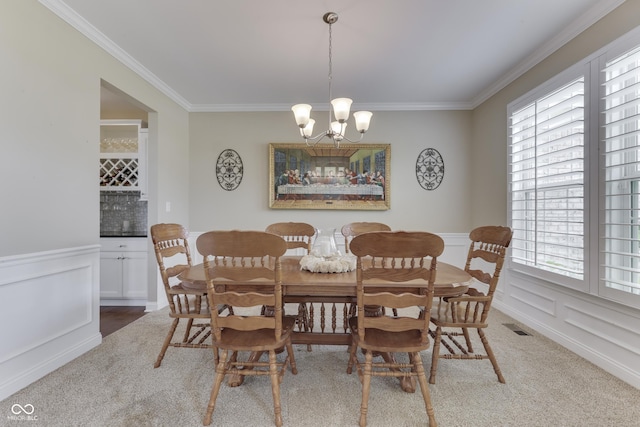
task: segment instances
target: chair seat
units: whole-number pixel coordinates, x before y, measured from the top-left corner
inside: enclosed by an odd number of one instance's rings
[[[175,312],[170,312],[170,317],[175,318],[179,318],[210,319],[210,313],[208,305],[206,302],[206,292],[191,289],[182,287],[182,282],[171,287],[168,292],[171,295],[175,296],[177,295],[182,296],[187,295],[184,298],[188,299],[189,303],[189,308],[187,311],[187,306],[185,300],[182,298],[181,307],[176,307]],[[196,298],[201,297],[200,307],[197,307]],[[224,307],[218,306],[219,311]]]
[[[231,349],[239,351],[256,351],[276,349],[282,348],[285,344],[291,333],[295,324],[296,318],[294,317],[285,316],[283,319],[283,329],[280,340],[276,340],[273,329],[264,329],[248,331],[243,331],[224,329],[221,332],[221,339],[214,344],[221,349]]]
[[[468,303],[464,302],[455,305],[446,303],[443,300],[441,305],[435,301],[430,312],[430,321],[436,325],[445,326],[452,326],[469,325],[469,327],[478,328],[485,328],[489,325],[486,323],[480,322],[480,313],[478,313],[476,322],[473,319],[473,313],[471,312],[467,313],[467,307]],[[472,304],[468,309],[473,310],[475,304]],[[452,307],[456,307],[455,311],[452,310]],[[455,312],[455,320],[453,315]],[[464,320],[466,316],[468,320]]]
[[[349,319],[349,325],[352,332],[352,337],[359,347],[366,349],[382,352],[397,352],[398,348],[402,348],[402,352],[415,352],[425,350],[429,348],[429,341],[423,343],[421,333],[417,330],[413,330],[397,332],[386,331],[377,329],[366,328],[365,341],[360,341],[358,336],[357,321],[357,317],[354,316]]]
[[[183,282],[181,282],[177,284],[170,287],[169,292],[172,294],[180,294],[199,295],[203,296],[206,295],[206,292],[202,290],[196,290],[183,286]]]

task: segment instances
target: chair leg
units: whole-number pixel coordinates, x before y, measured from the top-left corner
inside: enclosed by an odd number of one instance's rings
[[[468,329],[469,328],[462,328],[462,331],[465,338],[467,349],[467,350],[469,353],[473,353],[474,352],[473,349],[469,334]]]
[[[286,345],[287,351],[289,358],[290,367],[293,374],[298,374],[295,358],[291,341],[288,341]]]
[[[498,365],[497,360],[482,329],[477,329],[479,335],[482,343],[489,358],[500,383],[504,383],[506,382],[504,378]]]
[[[166,351],[171,341],[176,329],[180,319],[176,317],[173,321],[169,331],[164,341],[163,345],[155,363],[153,368],[157,368],[160,366]]]
[[[193,318],[189,318],[187,322],[186,328],[185,331],[183,338],[183,343],[187,343],[189,339],[190,334],[192,325],[194,320]]]
[[[214,365],[217,366],[219,362],[219,351],[215,344],[214,337],[214,336],[215,335],[211,334],[212,344],[212,348],[214,359]]]
[[[437,425],[435,419],[434,410],[431,402],[429,389],[428,388],[425,371],[422,362],[420,354],[417,352],[410,354],[410,360],[412,361],[418,380],[423,397],[426,409],[427,414],[429,419],[429,427],[436,427]]]
[[[368,409],[368,402],[370,391],[370,387],[372,372],[372,364],[373,354],[370,350],[365,353],[365,362],[363,378],[362,385],[362,398],[361,405],[360,418],[359,423],[360,427],[365,427]]]
[[[228,356],[228,350],[224,349],[221,354],[220,360],[216,367],[216,374],[205,416],[203,421],[203,425],[210,425],[212,420],[212,415],[215,407],[215,403],[220,390],[221,385],[224,379],[225,373],[225,369],[226,360]]]
[[[276,352],[273,350],[269,350],[269,370],[271,381],[273,399],[274,405],[274,409],[275,423],[277,427],[281,427],[283,423],[281,411],[280,392],[279,387],[279,378],[278,371],[276,363]]]
[[[435,384],[436,373],[437,371],[437,366],[439,359],[440,346],[442,335],[442,330],[440,326],[437,326],[434,339],[434,343],[432,353],[432,360],[430,372],[429,383],[431,384]]]

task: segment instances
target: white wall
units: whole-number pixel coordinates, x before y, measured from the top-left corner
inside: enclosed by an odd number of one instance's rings
[[[20,302],[18,311],[0,310],[3,349],[12,353],[0,356],[0,393],[7,393],[36,379],[81,353],[100,343],[98,305],[99,265],[92,265],[90,277],[74,274],[50,274],[49,260],[43,253],[72,253],[80,248],[95,248],[94,258],[98,260],[99,228],[99,193],[97,163],[99,152],[100,84],[102,78],[149,107],[150,137],[150,221],[166,221],[188,223],[188,172],[189,168],[188,113],[35,0],[0,1],[0,57],[2,61],[0,77],[0,149],[0,267],[12,264],[16,256],[29,258],[28,273],[42,272],[34,286],[31,280],[10,277],[5,269],[0,276],[0,285],[3,303]],[[155,258],[149,257],[149,298],[153,304],[157,298]],[[28,325],[32,330],[22,332],[20,346],[7,348],[7,341],[16,330],[12,325]],[[44,290],[61,290],[51,301],[43,302]],[[172,200],[176,209],[165,213],[164,200]],[[63,257],[59,262],[59,269],[70,261]],[[65,300],[59,297],[70,292],[77,293]]]
[[[365,142],[391,144],[391,209],[386,211],[304,210],[275,210],[268,207],[269,182],[268,143],[302,143],[291,112],[241,113],[190,113],[190,226],[192,230],[229,229],[238,228],[263,229],[270,223],[282,221],[298,221],[307,222],[319,228],[339,228],[346,223],[356,221],[374,221],[388,223],[393,229],[420,230],[435,232],[468,232],[471,219],[470,200],[470,111],[425,111],[421,112],[374,112],[369,132],[365,134]],[[418,155],[426,148],[436,148],[444,158],[445,170],[443,183],[435,191],[427,191],[421,188],[416,178],[415,168]],[[244,176],[239,187],[233,191],[223,190],[217,183],[215,172],[216,160],[221,151],[228,148],[236,150],[243,160]]]
[[[3,100],[0,104],[0,145],[2,149],[0,173],[2,207],[0,213],[0,256],[17,254],[97,243],[98,209],[98,195],[93,178],[95,174],[95,164],[87,159],[97,159],[97,120],[99,116],[99,81],[94,73],[87,73],[88,63],[96,55],[88,53],[89,43],[71,32],[33,0],[4,2],[0,6],[0,54],[3,63],[0,81],[0,91]]]

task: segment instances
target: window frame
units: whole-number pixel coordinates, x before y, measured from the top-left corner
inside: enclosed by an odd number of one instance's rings
[[[510,250],[506,266],[509,270],[544,280],[550,284],[559,286],[636,308],[640,308],[640,295],[607,287],[603,279],[604,275],[603,255],[600,248],[603,243],[603,233],[604,213],[601,205],[604,201],[604,157],[600,152],[605,137],[604,96],[604,68],[606,63],[624,54],[640,45],[640,26],[631,31],[575,64],[562,71],[550,79],[511,102],[507,106],[507,216],[508,224],[513,227],[512,172],[511,156],[512,152],[512,140],[511,123],[513,113],[541,99],[568,84],[580,76],[584,76],[584,201],[583,214],[584,258],[583,279],[578,279],[514,261]]]
[[[599,151],[604,152],[604,143],[606,134],[605,123],[605,118],[603,113],[605,105],[605,85],[604,71],[607,63],[631,51],[640,47],[640,26],[610,44],[606,47],[598,58],[599,83],[599,102],[598,106],[599,118],[599,123],[598,146]],[[604,277],[604,256],[602,252],[599,252],[597,260],[598,270],[598,278],[596,286],[598,296],[632,307],[640,308],[640,295],[606,286],[605,280],[599,278]],[[605,177],[602,176],[599,182],[599,192],[598,197],[604,198]],[[605,156],[599,156],[598,172],[604,175]],[[600,218],[598,222],[598,236],[604,236],[604,218]],[[640,181],[640,172],[635,182]],[[636,163],[640,168],[640,159]],[[605,202],[599,200],[599,206]],[[633,198],[632,193],[629,197]]]
[[[584,141],[584,218],[583,232],[584,238],[584,253],[587,254],[589,246],[588,235],[585,230],[589,221],[587,207],[590,201],[589,180],[589,155],[587,147],[591,132],[587,117],[591,100],[591,89],[587,82],[591,70],[585,63],[578,63],[567,69],[531,91],[510,103],[507,108],[507,121],[508,125],[507,132],[507,156],[508,160],[507,169],[508,184],[507,189],[507,214],[508,224],[513,228],[512,205],[512,185],[511,178],[512,174],[511,155],[511,135],[510,130],[512,113],[518,111],[528,105],[534,103],[583,76],[585,80],[584,93],[584,108],[585,112]],[[524,274],[541,278],[548,282],[581,291],[588,292],[588,287],[590,272],[588,268],[584,267],[584,279],[577,279],[532,266],[525,265],[512,260],[512,250],[509,255],[508,268]]]

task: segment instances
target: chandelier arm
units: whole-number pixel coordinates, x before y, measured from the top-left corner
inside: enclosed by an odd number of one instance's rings
[[[306,143],[308,141],[313,141],[318,140],[318,143],[323,137],[328,135],[328,132],[326,131],[323,132],[318,134],[314,136],[308,137],[304,137]]]
[[[362,141],[365,133],[360,133],[360,138],[356,140],[352,140],[345,135],[340,133],[340,138],[336,138],[337,134],[329,131],[325,131],[312,137],[304,137],[305,143],[309,146],[314,146],[320,142],[325,136],[329,137],[335,146],[339,149],[340,141],[344,140],[351,143],[358,143]]]
[[[362,141],[364,136],[364,133],[360,133],[360,138],[356,140],[352,140],[344,135],[343,134],[343,139],[351,143],[358,143]]]

